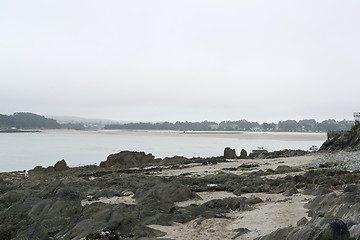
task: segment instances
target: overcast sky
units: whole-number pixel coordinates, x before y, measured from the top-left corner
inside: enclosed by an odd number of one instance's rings
[[[31,112],[43,115],[62,115],[130,121],[213,121],[246,119],[250,121],[267,122],[291,119],[352,119],[353,112],[360,111],[360,1],[356,0],[275,0],[217,0],[131,0],[125,1],[55,0],[33,1],[1,0],[0,5],[0,113]]]

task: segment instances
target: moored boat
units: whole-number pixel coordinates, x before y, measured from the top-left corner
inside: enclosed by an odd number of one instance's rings
[[[311,151],[317,151],[319,148],[315,145],[312,146],[308,149]]]
[[[259,147],[256,149],[252,150],[253,153],[262,153],[269,152],[263,147]]]

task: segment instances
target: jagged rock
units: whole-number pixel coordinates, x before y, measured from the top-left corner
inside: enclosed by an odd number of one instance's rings
[[[54,166],[50,166],[46,168],[44,168],[41,166],[36,166],[31,172],[39,173],[43,173],[43,172],[47,173],[56,172],[61,172],[69,169],[65,160],[64,159],[62,160],[57,162]]]
[[[259,167],[259,164],[243,164],[241,165],[236,169],[250,168],[248,169],[253,168]]]
[[[250,196],[250,197],[246,199],[246,203],[249,203],[247,204],[252,205],[262,203],[264,202],[261,198],[253,196]]]
[[[335,219],[329,224],[327,224],[320,234],[318,236],[316,239],[319,240],[338,239],[345,240],[349,240],[350,238],[350,234],[348,229],[346,225],[343,221],[339,219]]]
[[[356,150],[359,151],[360,149],[360,124],[358,123],[353,126],[350,131],[329,131],[327,134],[327,139],[320,148],[320,150],[332,152],[337,151],[343,150],[348,151]]]
[[[190,159],[186,158],[182,156],[176,156],[172,157],[167,157],[162,160],[160,164],[163,165],[167,165],[182,164],[186,164],[190,163]]]
[[[241,159],[247,159],[248,158],[247,151],[244,149],[242,149],[239,157]]]
[[[163,183],[161,183],[157,184],[148,190],[138,191],[135,194],[135,198],[141,203],[154,201],[158,201],[162,203],[171,203],[183,201],[195,198],[198,196],[194,193],[187,187],[176,181],[175,182]]]
[[[309,220],[305,217],[301,218],[297,223],[297,226],[300,227],[305,225],[308,221]]]
[[[351,184],[352,185],[348,185],[344,190],[344,192],[350,192],[359,193],[360,191],[360,187],[359,185]]]
[[[360,197],[358,193],[356,185],[349,185],[345,191],[339,195],[332,193],[317,196],[304,205],[309,209],[309,217],[313,218],[309,222],[305,223],[304,219],[299,220],[298,227],[286,228],[280,229],[259,239],[264,240],[286,239],[291,240],[304,239],[317,240],[340,239],[350,240],[351,239],[358,239],[360,234],[360,207]],[[317,172],[318,177],[322,171],[326,173],[327,171],[322,170]]]
[[[332,190],[328,188],[324,187],[319,187],[321,188],[309,189],[305,189],[303,192],[303,194],[308,195],[318,196],[330,193],[331,191],[332,193]]]
[[[230,147],[226,147],[224,150],[224,158],[229,159],[237,159],[237,157],[235,149],[231,149]]]
[[[280,174],[284,174],[292,171],[291,167],[290,167],[287,165],[280,165],[275,169],[275,173]]]
[[[9,204],[11,204],[17,202],[21,200],[25,197],[24,193],[19,191],[12,191],[10,192],[6,192],[6,193],[1,195],[0,198],[0,202],[1,202],[8,205]]]
[[[359,225],[360,223],[360,214],[358,214],[353,216],[352,216],[346,220],[346,224],[350,232],[350,228],[355,225]]]
[[[57,162],[54,166],[54,170],[57,171],[63,171],[69,169],[69,167],[68,167],[66,162],[63,158],[63,160]]]
[[[292,188],[287,190],[282,194],[285,196],[291,196],[299,192],[298,191],[296,188]]]
[[[151,154],[146,154],[143,152],[121,151],[121,152],[114,154],[109,155],[106,161],[104,161],[100,163],[100,167],[115,167],[123,169],[135,168],[139,168],[158,164],[159,160],[154,158],[155,157]]]
[[[235,236],[230,239],[235,239],[249,232],[250,232],[250,230],[246,228],[240,228],[233,231],[239,232],[235,235]]]
[[[351,228],[349,230],[350,236],[354,239],[360,239],[360,224],[358,224],[351,226]]]
[[[270,234],[262,237],[258,238],[258,240],[273,240],[288,239],[287,237],[292,230],[293,232],[294,228],[292,227],[286,227],[288,228],[284,228],[278,229]]]
[[[319,168],[331,168],[336,166],[339,164],[336,162],[325,162],[327,163],[323,163],[319,164]]]
[[[35,172],[41,172],[45,169],[41,166],[37,166],[32,170]]]
[[[201,217],[197,219],[193,222],[193,228],[195,228],[199,225],[201,225],[202,221],[203,221],[207,218],[203,217]]]
[[[286,150],[276,151],[270,152],[256,153],[253,152],[249,154],[249,158],[254,159],[270,159],[277,158],[288,157],[303,156],[309,153],[310,152],[302,150],[298,150],[284,149]]]
[[[212,208],[230,210],[244,210],[245,208],[248,204],[246,201],[247,199],[244,197],[237,198],[233,197],[228,197],[230,198],[219,199],[215,199],[210,201],[203,204],[206,208]]]

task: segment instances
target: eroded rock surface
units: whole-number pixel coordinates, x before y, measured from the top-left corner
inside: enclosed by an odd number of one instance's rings
[[[360,151],[360,124],[358,123],[352,127],[350,131],[332,131],[328,132],[327,137],[327,139],[323,144],[319,150],[332,152],[344,150],[347,151]]]

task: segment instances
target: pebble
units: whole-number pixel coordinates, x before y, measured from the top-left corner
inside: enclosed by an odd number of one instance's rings
[[[303,167],[312,168],[318,168],[320,164],[323,164],[329,162],[339,163],[335,166],[332,168],[338,169],[354,171],[355,170],[360,170],[360,151],[355,151],[351,152],[339,151],[341,152],[332,153],[328,153],[321,155],[315,160],[310,163],[303,165]]]

